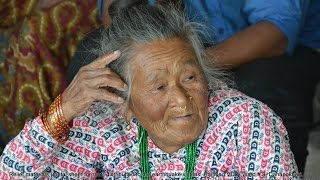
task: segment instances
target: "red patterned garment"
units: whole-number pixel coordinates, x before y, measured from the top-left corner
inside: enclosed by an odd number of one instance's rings
[[[69,139],[63,144],[59,144],[46,133],[39,117],[27,123],[18,136],[7,145],[0,159],[0,179],[18,178],[29,179],[60,179],[64,176],[76,179],[94,179],[98,177],[106,179],[140,179],[140,158],[138,150],[138,119],[132,118],[130,122],[126,123],[123,117],[118,114],[114,114],[106,103],[98,101],[93,103],[85,114],[80,117],[74,119],[72,128],[69,135]],[[197,139],[196,161],[194,173],[195,178],[216,179],[300,179],[294,158],[289,146],[289,141],[287,132],[280,118],[264,104],[235,90],[226,88],[209,92],[209,113],[208,126]],[[184,161],[186,154],[185,147],[172,154],[167,154],[157,147],[149,137],[148,139],[149,162],[153,179],[177,178],[182,180],[185,167]]]
[[[45,0],[4,0],[0,2],[0,33],[7,36],[9,46],[7,47],[0,63],[0,74],[3,78],[4,82],[0,81],[0,133],[0,144],[5,143],[11,137],[15,137],[22,129],[26,121],[31,119],[37,115],[40,108],[44,108],[51,104],[55,97],[64,90],[67,84],[66,79],[66,69],[70,60],[74,53],[79,42],[85,34],[97,27],[99,22],[98,17],[96,0],[63,0],[52,7],[42,10],[34,10],[38,4]],[[53,3],[60,0],[52,0]]]

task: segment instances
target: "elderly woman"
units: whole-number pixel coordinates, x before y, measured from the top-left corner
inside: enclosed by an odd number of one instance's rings
[[[133,7],[114,14],[111,25],[102,32],[104,36],[100,41],[100,49],[95,52],[103,56],[81,69],[67,89],[51,105],[47,111],[42,111],[38,117],[27,123],[19,135],[7,145],[1,157],[0,179],[39,178],[60,179],[64,176],[75,179],[113,178],[118,179],[154,179],[183,178],[190,179],[194,177],[219,178],[299,178],[296,165],[290,149],[286,130],[280,118],[264,104],[224,85],[219,78],[221,74],[208,67],[204,51],[195,28],[173,9],[167,10],[159,6],[144,6]]]

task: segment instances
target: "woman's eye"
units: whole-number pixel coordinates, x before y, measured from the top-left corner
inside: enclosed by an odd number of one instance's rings
[[[159,93],[164,91],[165,90],[166,90],[167,85],[165,84],[157,84],[159,85],[154,85],[151,90],[153,93]]]
[[[164,86],[162,85],[160,86],[159,86],[155,89],[158,91],[162,90],[163,88],[164,90]]]
[[[194,76],[188,76],[185,80],[185,81],[189,81],[194,79]]]

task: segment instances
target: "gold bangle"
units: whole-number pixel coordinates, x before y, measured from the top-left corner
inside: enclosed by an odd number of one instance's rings
[[[52,121],[55,129],[58,134],[62,136],[63,135],[70,130],[69,126],[66,124],[65,119],[61,114],[60,112],[62,111],[61,108],[61,102],[60,104],[61,99],[61,95],[60,94],[50,106],[49,111],[50,115],[53,117]]]
[[[44,128],[50,136],[52,136],[55,140],[56,134],[52,130],[49,125],[47,117],[47,114],[46,113],[42,113],[41,115],[41,119],[44,126]]]
[[[60,117],[60,119],[64,127],[68,128],[68,131],[72,126],[68,124],[66,119],[65,118],[64,114],[62,110],[62,97],[63,96],[59,95],[59,99],[58,103],[59,109],[58,114]]]
[[[70,129],[70,128],[66,122],[66,121],[62,113],[61,104],[61,95],[58,95],[58,96],[52,103],[49,107],[48,112],[46,113],[42,113],[41,116],[44,126],[48,133],[49,134],[57,141],[60,143],[66,141],[68,136],[67,136]],[[48,120],[48,116],[50,118],[52,125],[52,129],[51,126],[49,124]]]
[[[62,111],[61,101],[62,101],[61,95],[59,95],[57,99],[57,105],[56,110],[58,118],[58,121],[61,126],[61,127],[64,131],[68,131],[71,127],[69,127],[69,125],[67,123]]]

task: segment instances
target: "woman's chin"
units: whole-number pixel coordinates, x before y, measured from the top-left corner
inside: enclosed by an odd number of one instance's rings
[[[179,141],[178,139],[181,139],[181,141],[192,141],[188,143],[190,143],[192,142],[199,137],[204,128],[201,127],[201,123],[193,119],[190,119],[188,116],[187,118],[177,119],[179,120],[174,120],[175,122],[171,124],[171,135],[168,134],[168,137],[172,138],[176,138]]]

